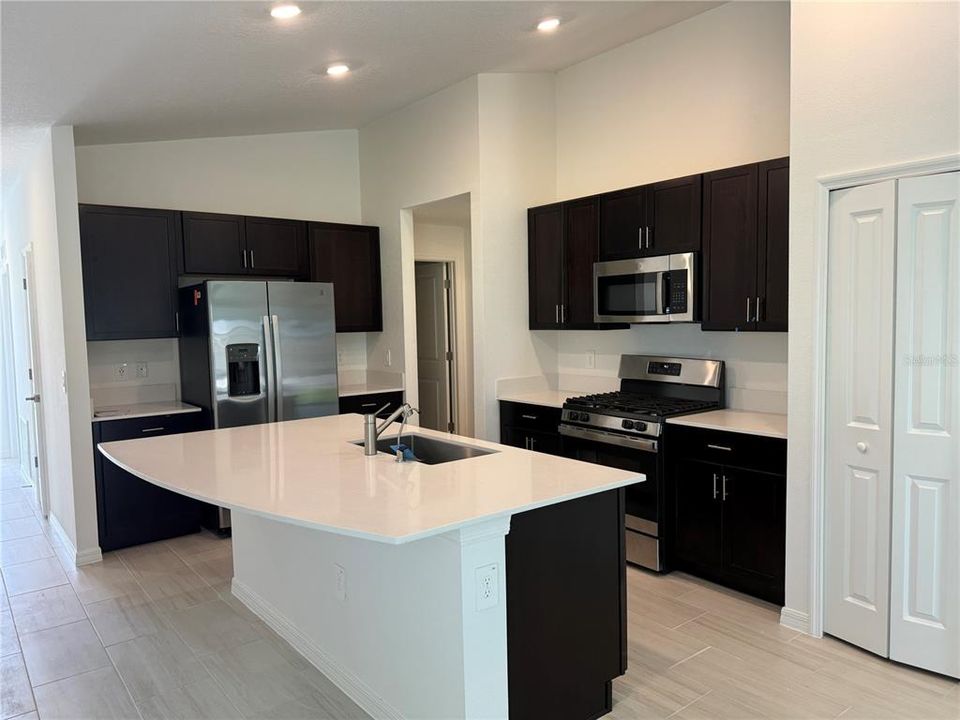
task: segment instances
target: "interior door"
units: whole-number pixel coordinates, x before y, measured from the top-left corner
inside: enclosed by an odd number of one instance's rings
[[[449,316],[447,280],[445,264],[441,262],[417,262],[415,270],[417,343],[420,425],[435,430],[452,431],[450,404],[450,372],[451,364],[449,336]]]
[[[336,336],[333,285],[329,283],[289,282],[272,282],[266,283],[272,332],[276,397],[276,419],[280,421],[334,415],[339,413]]]
[[[832,192],[830,197],[827,343],[827,399],[825,441],[825,506],[824,631],[883,656],[888,649],[889,563],[893,324],[896,190],[894,180]]]
[[[47,486],[45,446],[43,426],[43,411],[41,391],[40,352],[39,337],[36,325],[36,294],[34,260],[32,247],[28,246],[24,253],[26,327],[29,335],[28,339],[30,395],[25,397],[23,403],[29,407],[21,409],[21,416],[27,419],[29,439],[29,453],[26,458],[21,458],[21,462],[27,462],[26,474],[31,480],[34,487],[38,504],[44,517],[49,513],[49,490]]]
[[[896,379],[894,395],[891,573],[890,656],[894,660],[960,678],[960,458],[960,230],[960,173],[951,173],[900,180],[899,184],[897,251]]]

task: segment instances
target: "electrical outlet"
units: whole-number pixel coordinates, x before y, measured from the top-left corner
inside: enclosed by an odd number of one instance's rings
[[[346,572],[344,567],[334,562],[336,597],[341,602],[346,602]]]
[[[148,378],[148,363],[140,361],[136,363],[135,368],[135,378]]]
[[[392,365],[392,351],[389,349],[387,349],[386,354],[386,363],[387,367],[391,367]]]
[[[498,565],[495,563],[476,568],[475,573],[476,597],[476,607],[478,611],[494,607],[498,604],[499,600],[498,575]]]
[[[592,350],[588,350],[586,353],[586,369],[594,369],[596,366],[596,351]]]
[[[129,380],[131,375],[130,368],[128,363],[118,363],[113,365],[113,379],[119,382]]]

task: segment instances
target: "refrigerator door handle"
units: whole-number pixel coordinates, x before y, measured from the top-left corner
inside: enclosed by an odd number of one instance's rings
[[[271,326],[271,320],[270,316],[263,315],[262,321],[264,340],[264,350],[263,354],[266,367],[267,389],[266,387],[267,403],[267,418],[268,422],[274,422],[276,419],[276,395],[275,368],[274,361],[275,357],[274,350],[273,334]]]
[[[274,376],[274,382],[276,409],[276,421],[283,421],[283,400],[281,346],[280,327],[278,315],[272,315],[271,320],[273,332],[272,350],[273,354]]]

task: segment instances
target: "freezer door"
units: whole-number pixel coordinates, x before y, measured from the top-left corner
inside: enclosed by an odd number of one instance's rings
[[[206,286],[210,333],[210,361],[213,390],[215,427],[222,428],[269,422],[269,378],[266,361],[266,342],[263,319],[268,311],[266,286],[265,282],[237,281],[208,281]]]
[[[333,285],[329,283],[297,282],[278,282],[267,282],[274,359],[273,368],[277,385],[276,416],[278,421],[338,414],[338,395]]]

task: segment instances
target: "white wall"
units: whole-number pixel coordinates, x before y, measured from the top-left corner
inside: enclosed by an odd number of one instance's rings
[[[459,225],[415,221],[414,229],[415,241],[415,260],[452,262],[454,279],[455,335],[457,386],[457,405],[456,434],[473,437],[474,429],[473,395],[474,391],[473,358],[474,354],[473,335],[473,312],[472,305],[473,293],[470,230],[470,219],[468,214]]]
[[[78,194],[81,203],[121,205],[353,223],[360,222],[360,200],[358,130],[339,130],[105,145],[83,146],[76,148]],[[364,333],[338,334],[339,353],[353,368],[364,361],[367,341]],[[131,356],[149,352],[149,346],[130,343]]]
[[[95,409],[105,406],[149,402],[156,402],[179,399],[179,371],[178,340],[171,338],[90,342],[86,343],[90,385],[90,393]],[[114,374],[115,366],[121,363],[128,364],[129,377],[122,381],[117,381]],[[147,362],[148,377],[138,379],[134,373],[135,363]]]
[[[384,333],[368,336],[367,366],[375,370],[405,371],[406,396],[414,401],[417,396],[416,369],[414,246],[412,207],[469,192],[475,204],[478,172],[478,101],[477,78],[472,77],[376,121],[360,130],[360,163],[363,222],[380,226],[384,325]],[[472,242],[477,244],[478,228],[474,219],[471,226]],[[474,302],[475,323],[477,306]]]
[[[958,153],[960,148],[960,6],[956,3],[847,3],[793,3],[791,17],[791,102],[790,287],[788,513],[786,607],[805,614],[809,608],[811,450],[813,437],[812,399],[816,391],[812,375],[814,362],[813,314],[817,289],[815,245],[815,199],[819,177]]]
[[[35,320],[41,351],[38,389],[42,398],[46,480],[49,489],[50,513],[61,527],[83,561],[96,558],[98,547],[90,417],[79,249],[79,235],[72,127],[59,127],[41,132],[34,158],[17,185],[4,196],[3,240],[11,256],[29,244],[34,255],[36,305]],[[18,338],[18,343],[27,342],[26,336]]]
[[[732,2],[563,70],[557,76],[557,194],[561,200],[789,154],[789,4],[777,2]],[[628,352],[706,356],[727,360],[729,403],[735,407],[786,412],[787,334],[701,333],[697,326],[635,327],[626,331],[537,333],[557,349],[557,374],[616,374],[618,355]],[[587,352],[596,351],[597,371],[587,369]]]

